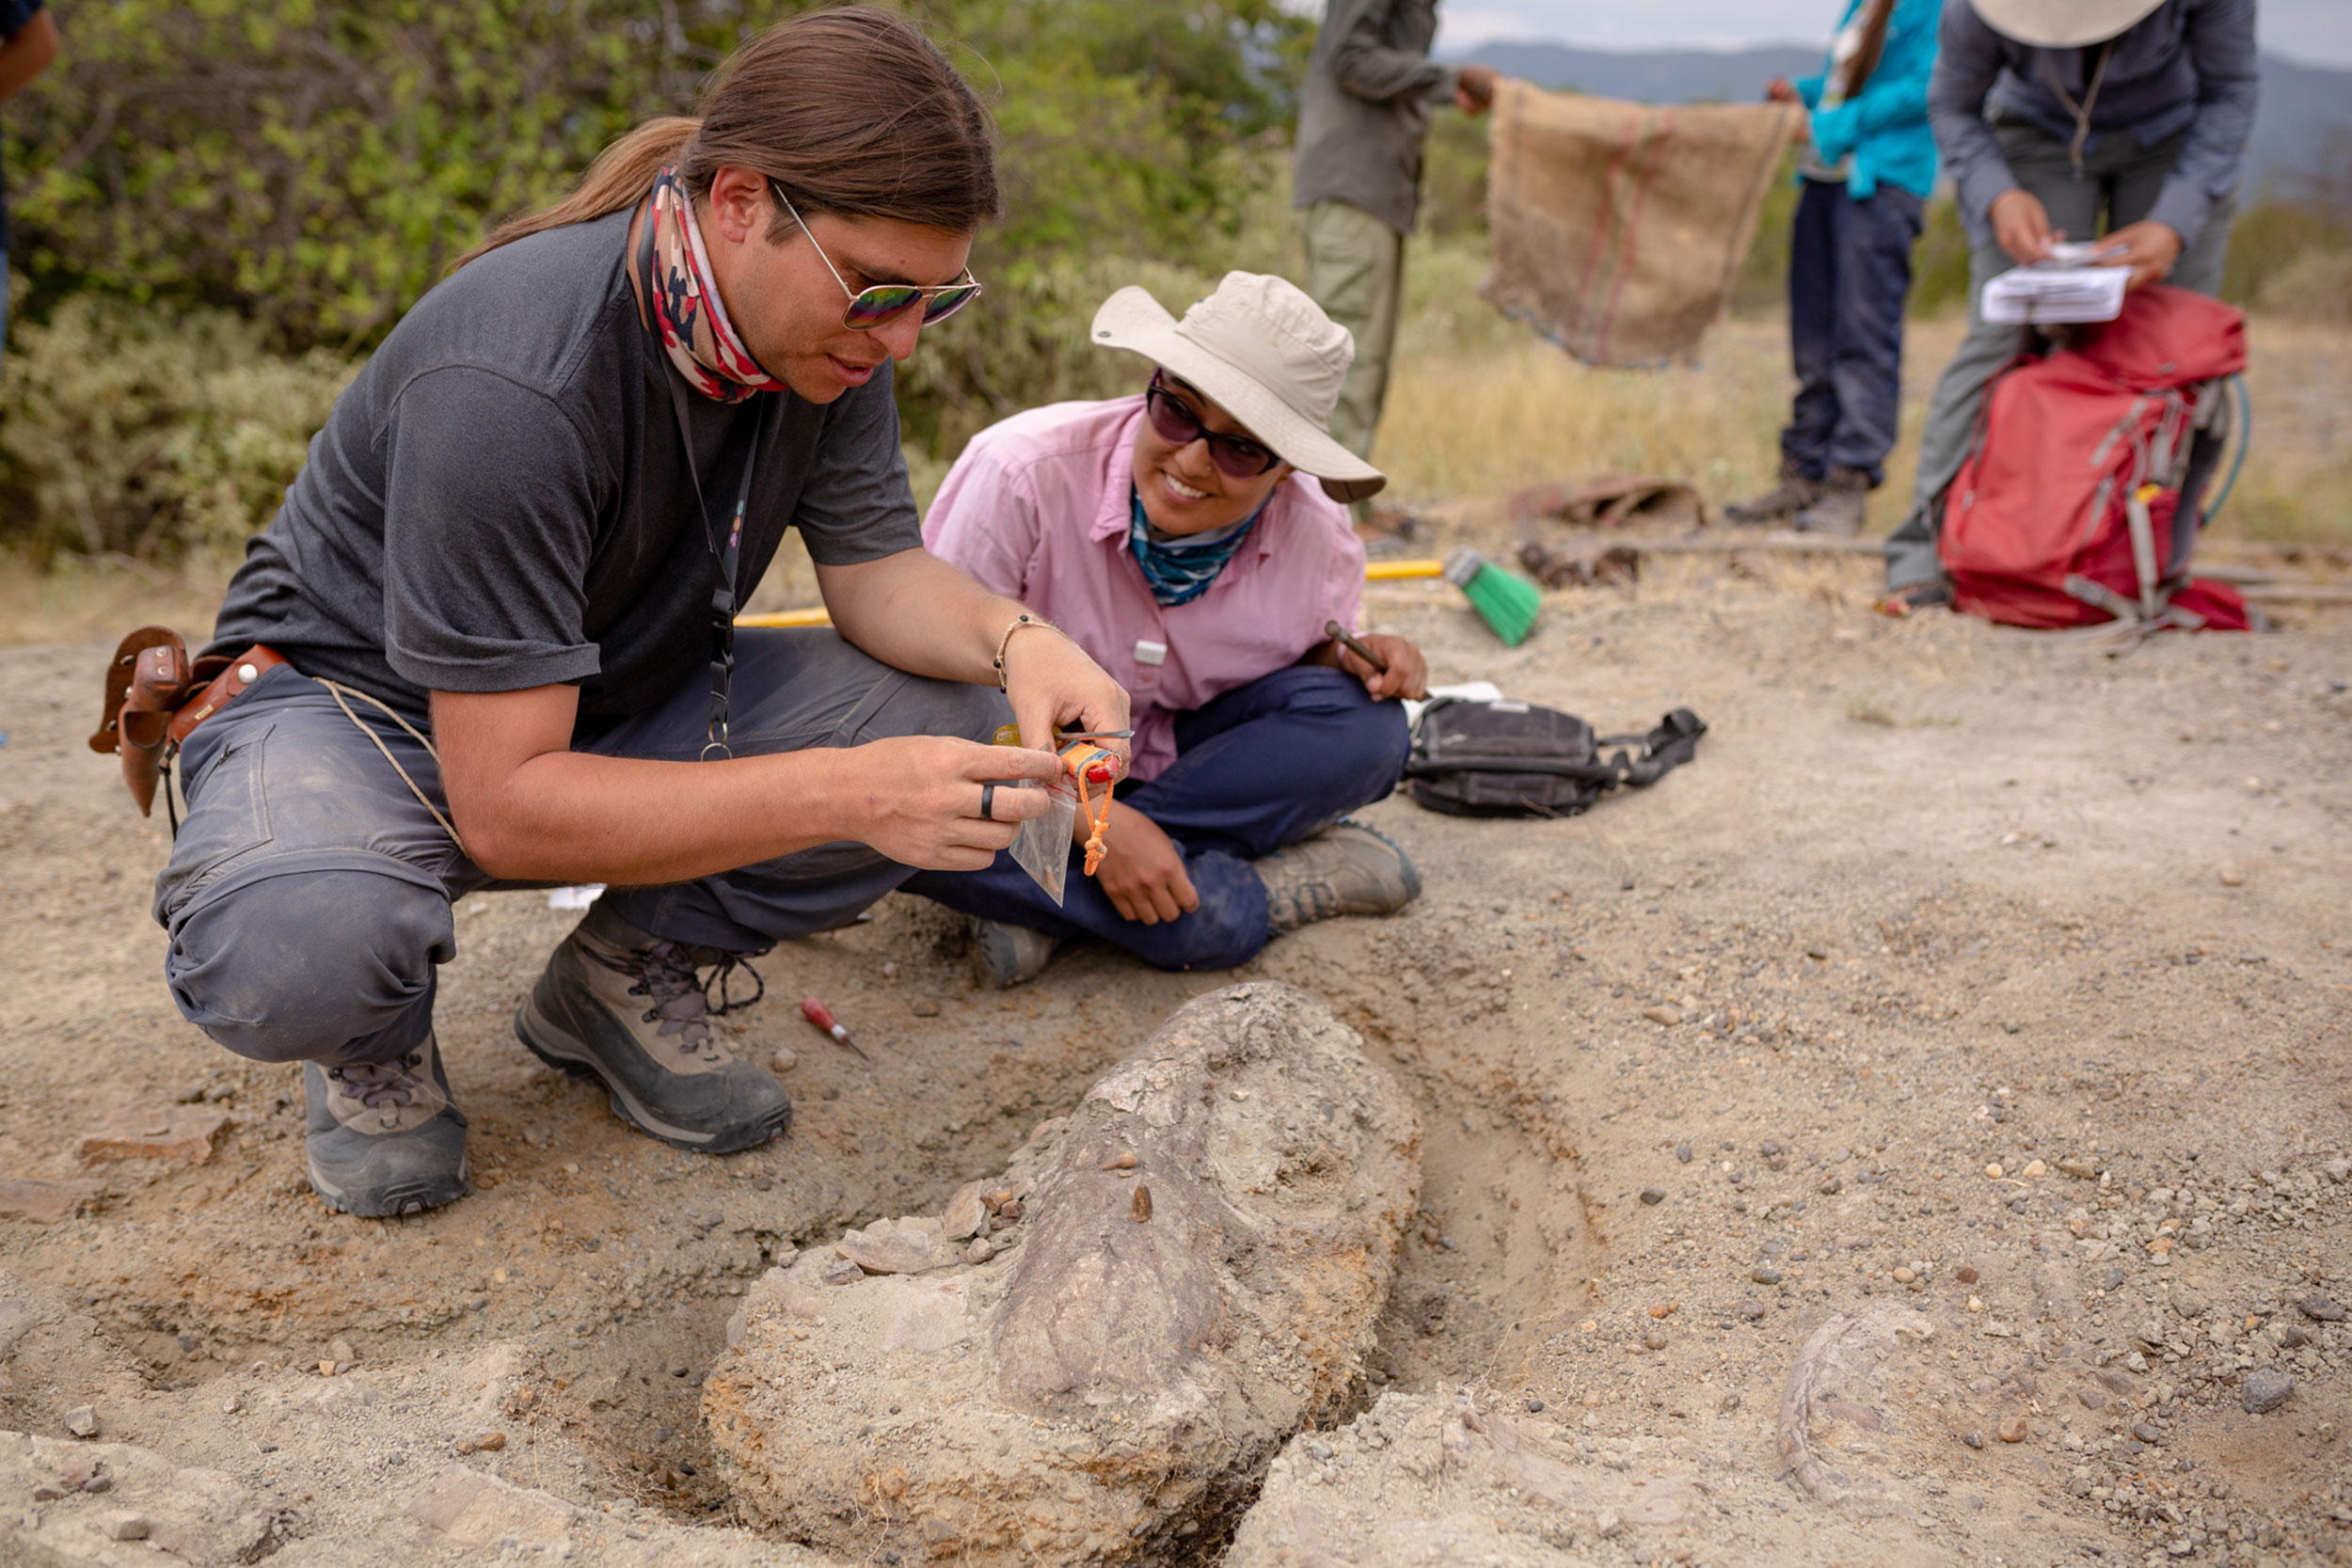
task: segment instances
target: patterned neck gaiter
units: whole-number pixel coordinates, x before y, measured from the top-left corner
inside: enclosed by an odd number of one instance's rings
[[[673,363],[696,393],[723,404],[740,403],[755,393],[787,390],[787,386],[760,366],[731,325],[712,277],[690,196],[674,166],[666,166],[655,176],[650,205],[653,276],[645,281],[655,325]]]
[[[1264,502],[1244,521],[1204,538],[1154,540],[1138,493],[1131,488],[1130,548],[1157,603],[1165,608],[1184,604],[1205,593],[1239,551],[1264,510]]]

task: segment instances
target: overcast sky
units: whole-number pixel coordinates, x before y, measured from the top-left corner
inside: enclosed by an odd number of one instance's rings
[[[1837,0],[1651,0],[1632,5],[1567,4],[1555,0],[1442,0],[1439,49],[1454,51],[1496,39],[1549,40],[1606,48],[1732,47],[1769,42],[1824,40],[1840,8]],[[2352,68],[2352,0],[2261,0],[2258,24],[2263,48],[2307,64]]]

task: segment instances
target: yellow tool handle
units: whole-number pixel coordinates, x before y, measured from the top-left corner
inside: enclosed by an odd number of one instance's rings
[[[735,624],[739,626],[764,627],[796,627],[828,626],[832,623],[829,612],[823,606],[773,612],[739,615]]]
[[[802,627],[832,625],[829,612],[821,607],[741,615],[734,623],[740,627]],[[1372,581],[1437,578],[1442,576],[1442,562],[1436,560],[1407,560],[1371,562],[1366,569],[1365,580]]]

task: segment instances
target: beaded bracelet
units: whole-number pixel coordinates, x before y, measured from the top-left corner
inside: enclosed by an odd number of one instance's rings
[[[1007,652],[1012,636],[1024,627],[1035,626],[1057,631],[1061,630],[1048,620],[1025,612],[1018,616],[1007,628],[1000,640],[993,661],[993,667],[997,675],[1000,690],[1006,689],[1007,680],[1005,664]]]

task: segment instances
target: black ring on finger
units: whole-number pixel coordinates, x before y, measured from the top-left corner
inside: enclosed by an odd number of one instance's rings
[[[993,796],[996,785],[993,783],[983,783],[979,816],[982,820],[993,820]]]

